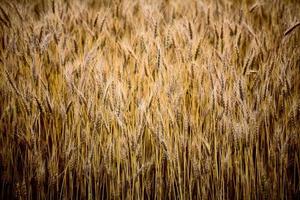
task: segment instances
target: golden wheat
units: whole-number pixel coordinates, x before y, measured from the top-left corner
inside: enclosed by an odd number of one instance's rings
[[[120,0],[116,1],[106,0],[35,0],[11,1],[5,0],[0,3],[0,199],[300,199],[300,193],[300,104],[300,46],[299,13],[300,5],[297,0],[276,1],[232,0],[204,1],[188,0]]]

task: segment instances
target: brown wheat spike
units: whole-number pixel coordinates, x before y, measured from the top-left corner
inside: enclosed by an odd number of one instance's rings
[[[197,60],[198,57],[200,52],[200,45],[201,45],[200,41],[199,41],[197,46],[194,58],[194,60]]]
[[[45,112],[45,110],[41,101],[36,97],[35,98],[36,101],[41,114],[44,114]]]
[[[154,29],[154,37],[155,39],[158,35],[158,22],[155,22]]]
[[[193,40],[193,31],[191,22],[189,20],[188,24],[189,34],[190,40]]]

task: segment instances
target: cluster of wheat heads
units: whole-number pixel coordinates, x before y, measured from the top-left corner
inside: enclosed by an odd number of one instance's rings
[[[299,1],[287,0],[262,1],[206,0],[157,0],[81,1],[77,0],[33,1],[7,1],[0,2],[0,199],[225,199],[295,199],[299,197],[300,155],[300,54]]]

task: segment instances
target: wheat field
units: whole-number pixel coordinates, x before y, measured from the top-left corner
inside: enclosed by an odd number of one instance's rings
[[[266,0],[262,1],[244,0],[114,0],[53,0],[1,0],[0,6],[0,199],[203,199],[300,199],[300,2],[296,0]]]

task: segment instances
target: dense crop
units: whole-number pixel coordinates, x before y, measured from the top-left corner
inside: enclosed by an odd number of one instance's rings
[[[295,0],[238,1],[230,0],[156,0],[82,1],[78,0],[34,1],[6,1],[0,2],[0,199],[226,199],[297,199],[300,194],[300,29],[300,2]]]

